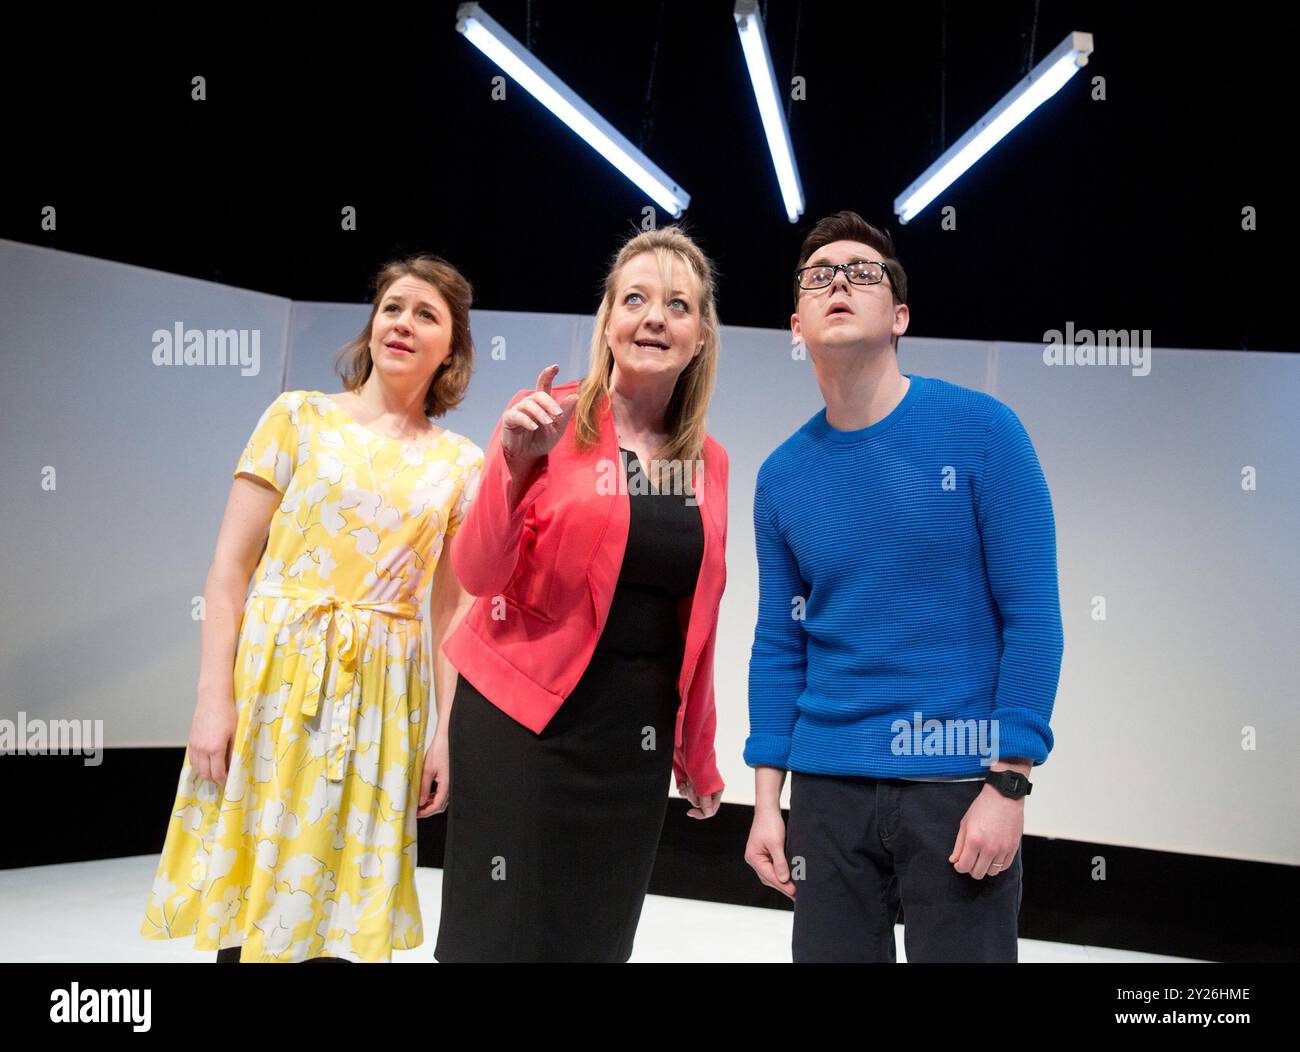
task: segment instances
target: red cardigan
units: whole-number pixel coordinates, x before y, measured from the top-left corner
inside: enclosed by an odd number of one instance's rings
[[[585,454],[577,451],[573,419],[558,444],[533,469],[514,510],[509,505],[510,473],[503,458],[499,421],[487,449],[478,493],[452,544],[451,563],[464,589],[478,598],[442,649],[460,674],[502,711],[537,734],[542,731],[584,674],[606,622],[626,548],[630,519],[629,494],[607,491],[622,467],[608,399],[597,410],[601,441]],[[713,670],[718,610],[725,583],[728,457],[721,444],[705,436],[703,479],[697,470],[693,483],[704,529],[703,556],[694,594],[681,599],[678,610],[685,641],[672,765],[679,786],[687,776],[700,796],[725,788],[716,766]],[[578,390],[576,380],[551,389],[556,401]],[[532,392],[524,388],[511,399],[511,406]]]

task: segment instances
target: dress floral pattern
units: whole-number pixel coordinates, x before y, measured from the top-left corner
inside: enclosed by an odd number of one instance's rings
[[[421,608],[446,538],[455,534],[478,488],[484,452],[470,440],[448,430],[419,445],[380,436],[352,420],[329,396],[316,391],[289,391],[278,396],[261,417],[233,473],[261,477],[282,493],[241,622],[233,674],[237,722],[226,786],[198,777],[186,756],[141,935],[158,939],[195,935],[196,950],[242,945],[242,961],[295,962],[326,955],[367,962],[391,961],[391,950],[419,947],[424,937],[415,885],[417,811],[431,673]]]

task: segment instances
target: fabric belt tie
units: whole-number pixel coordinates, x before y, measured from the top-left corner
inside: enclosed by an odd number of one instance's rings
[[[352,697],[360,648],[358,611],[371,610],[402,618],[422,620],[422,611],[416,604],[402,601],[369,602],[348,600],[331,594],[314,592],[284,585],[272,586],[263,585],[249,597],[280,598],[303,601],[306,605],[295,620],[304,619],[307,625],[309,678],[300,709],[303,718],[315,717],[319,712],[321,696],[327,688],[328,669],[331,662],[337,670],[333,696],[341,707],[331,725],[327,762],[328,780],[338,782],[344,777],[344,763],[349,745],[354,745],[354,728],[357,707]],[[332,621],[336,629],[333,641],[329,643],[329,628]]]

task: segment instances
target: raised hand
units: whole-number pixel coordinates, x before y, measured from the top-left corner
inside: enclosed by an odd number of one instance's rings
[[[506,460],[513,465],[528,465],[553,449],[563,435],[578,399],[577,393],[567,396],[561,404],[551,397],[551,385],[559,370],[558,364],[547,367],[539,374],[535,390],[506,410],[501,419],[501,442]]]

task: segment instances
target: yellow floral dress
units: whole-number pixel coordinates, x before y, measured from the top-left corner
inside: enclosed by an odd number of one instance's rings
[[[233,672],[237,721],[226,787],[196,776],[186,756],[141,935],[158,939],[195,935],[199,951],[242,945],[242,961],[294,962],[325,955],[366,962],[391,961],[391,950],[419,947],[424,937],[415,884],[417,811],[431,675],[421,607],[445,541],[456,532],[477,490],[483,459],[481,448],[450,430],[418,445],[388,438],[362,427],[321,391],[282,393],[262,415],[234,471],[263,478],[282,494],[243,614]]]

